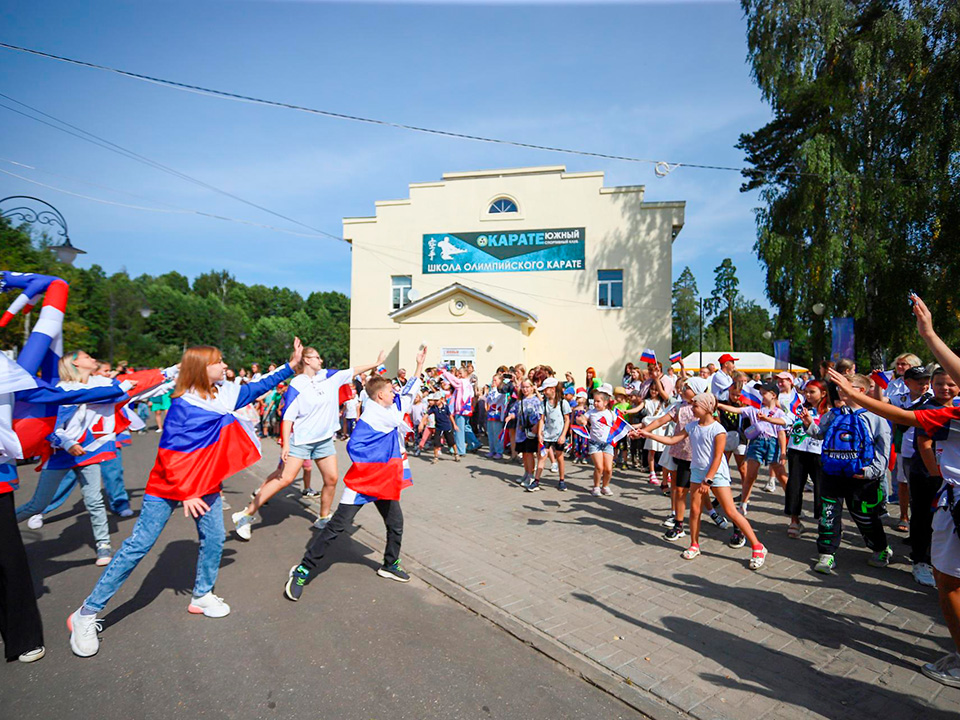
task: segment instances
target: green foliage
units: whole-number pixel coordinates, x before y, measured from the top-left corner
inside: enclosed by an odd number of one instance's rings
[[[316,346],[330,367],[345,366],[349,352],[349,298],[338,292],[313,292],[305,301],[297,292],[283,288],[241,284],[225,271],[210,271],[195,278],[192,288],[187,278],[176,272],[131,278],[124,271],[107,276],[99,265],[84,270],[60,264],[46,248],[45,238],[35,243],[26,230],[14,228],[5,220],[0,220],[0,269],[49,274],[64,278],[70,285],[70,296],[64,326],[65,348],[83,348],[95,356],[113,362],[125,360],[137,366],[166,366],[178,362],[185,345],[216,344],[232,367],[248,366],[255,361],[263,364],[288,358],[293,335],[299,335],[305,344]],[[7,328],[0,328],[0,345],[6,349],[23,343],[23,316],[18,316]],[[1,296],[6,305],[16,297],[12,294]],[[144,309],[152,311],[146,319],[141,314]]]
[[[673,284],[672,299],[672,322],[673,350],[680,350],[685,356],[699,347],[699,298],[696,280],[688,265],[682,272],[680,276]]]
[[[743,189],[760,189],[764,206],[757,211],[758,237],[755,248],[766,269],[766,293],[778,312],[777,336],[790,338],[816,361],[829,352],[827,322],[830,317],[854,317],[861,366],[921,346],[905,299],[909,289],[917,291],[931,307],[936,325],[954,345],[960,338],[960,310],[951,277],[960,263],[960,53],[956,45],[960,31],[960,4],[941,0],[743,0],[753,77],[775,113],[771,123],[739,139],[750,166]],[[817,302],[827,306],[822,319],[811,311]]]

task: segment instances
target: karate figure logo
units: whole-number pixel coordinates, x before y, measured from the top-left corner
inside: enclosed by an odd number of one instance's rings
[[[438,244],[441,251],[441,259],[447,261],[452,260],[454,255],[465,253],[466,249],[459,248],[451,242],[449,237],[445,236],[443,240]]]

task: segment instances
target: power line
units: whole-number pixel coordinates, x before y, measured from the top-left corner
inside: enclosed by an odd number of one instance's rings
[[[169,214],[197,215],[214,219],[232,222],[302,237],[319,238],[321,235],[304,233],[292,230],[196,210],[175,208],[171,209],[140,206],[108,200],[75,192],[44,183],[0,168],[1,173],[38,186],[57,192],[102,204],[144,211]],[[116,192],[123,192],[110,188],[104,188]]]
[[[27,104],[1,92],[0,97],[4,98],[71,129],[69,130],[0,103],[0,107],[55,129],[123,156],[235,200],[333,239],[341,241],[344,239],[277,212],[218,187],[135,152]]]
[[[66,57],[6,43],[0,42],[0,48],[7,49],[78,66],[109,72],[137,80],[189,92],[243,102],[293,110],[338,119],[389,127],[450,138],[511,146],[520,148],[654,165],[658,175],[662,177],[678,167],[727,171],[742,173],[743,169],[738,167],[691,163],[675,163],[657,160],[514,141],[419,126],[313,108],[286,102],[270,100],[156,77]]]

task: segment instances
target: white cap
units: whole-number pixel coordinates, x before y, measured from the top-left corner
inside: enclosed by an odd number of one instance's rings
[[[548,388],[553,388],[557,387],[558,383],[557,379],[554,377],[548,377],[544,379],[541,385],[541,390]]]
[[[603,383],[593,392],[599,392],[604,393],[612,397],[613,395],[613,386],[609,383]]]
[[[587,393],[584,389],[576,393],[576,398],[587,398]]]

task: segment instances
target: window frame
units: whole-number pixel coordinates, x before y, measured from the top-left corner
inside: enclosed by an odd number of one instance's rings
[[[597,274],[597,286],[596,303],[598,309],[607,310],[615,310],[624,308],[624,292],[623,269],[610,268],[608,269],[598,269]],[[616,305],[612,304],[615,286],[619,286],[620,304]],[[601,273],[619,273],[619,278],[609,278],[601,279]],[[605,295],[606,304],[601,303],[602,295]]]
[[[391,275],[391,306],[393,311],[399,310],[413,302],[409,299],[409,293],[412,288],[412,275]],[[401,284],[396,281],[402,281],[406,280],[406,284]],[[399,290],[399,296],[396,295]]]

